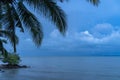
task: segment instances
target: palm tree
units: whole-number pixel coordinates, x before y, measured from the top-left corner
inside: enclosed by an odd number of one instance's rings
[[[44,16],[54,23],[60,32],[64,35],[67,28],[66,17],[64,11],[57,5],[55,0],[0,0],[0,14],[2,17],[1,16],[0,20],[5,29],[8,30],[13,33],[14,36],[16,33],[15,31],[17,26],[18,27],[21,29],[21,32],[24,32],[24,28],[26,28],[30,33],[33,39],[33,41],[35,44],[35,45],[39,46],[41,43],[43,37],[42,26],[40,22],[39,22],[34,14],[27,9],[25,4],[27,3],[27,5],[32,7]],[[14,49],[15,54],[16,52],[16,45],[17,44],[13,43]],[[15,37],[13,37],[14,42],[15,41]]]
[[[0,0],[0,23],[2,23],[2,25],[5,29],[9,31],[13,34],[12,38],[14,42],[13,45],[14,49],[14,53],[16,53],[16,44],[15,40],[16,28],[17,27],[21,29],[21,30],[19,31],[24,32],[24,28],[25,28],[29,31],[31,36],[32,36],[33,41],[37,47],[38,46],[42,43],[41,42],[43,37],[42,26],[40,22],[39,20],[38,22],[38,20],[34,14],[35,13],[30,12],[30,11],[26,6],[25,4],[28,4],[26,5],[32,7],[36,10],[51,21],[52,22],[54,23],[60,32],[64,35],[66,31],[67,27],[66,18],[66,16],[63,10],[57,5],[57,1],[63,2],[64,1],[68,1],[66,0]],[[100,0],[86,0],[88,1],[94,4],[94,5],[98,5],[99,1]]]

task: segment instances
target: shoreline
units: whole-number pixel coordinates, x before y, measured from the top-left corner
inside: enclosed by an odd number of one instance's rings
[[[15,69],[26,68],[30,68],[30,66],[24,65],[11,65],[5,64],[1,64],[0,66],[0,70],[3,69]]]

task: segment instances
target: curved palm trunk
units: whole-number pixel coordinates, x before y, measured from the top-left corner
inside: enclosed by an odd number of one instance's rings
[[[16,55],[17,49],[16,48],[16,44],[15,33],[15,28],[14,26],[13,33],[13,37],[14,43],[13,44],[14,52]]]
[[[1,40],[0,42],[0,50],[2,53],[3,55],[4,52],[3,48],[3,44]]]

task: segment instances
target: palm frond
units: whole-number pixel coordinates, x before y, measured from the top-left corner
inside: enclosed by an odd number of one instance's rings
[[[5,57],[7,57],[8,52],[7,51],[4,47],[3,44],[3,42],[6,42],[6,40],[0,39],[0,52],[2,52],[2,56]]]
[[[28,29],[32,36],[33,40],[35,44],[35,45],[39,46],[41,44],[43,36],[42,27],[40,23],[34,15],[26,8],[22,2],[19,2],[18,5],[17,9],[20,16],[21,21],[22,21],[27,29]]]
[[[12,11],[12,10],[9,4],[6,4],[5,8],[6,6],[5,10],[6,10],[3,16],[2,20],[3,22],[2,23],[4,24],[4,28],[8,30],[13,30],[14,24],[15,24],[14,21],[13,17],[11,16],[13,16]]]
[[[66,1],[70,1],[68,0],[55,0],[58,1],[63,2]]]
[[[2,17],[3,10],[2,9],[3,5],[0,1],[0,29],[2,29],[2,19],[3,15]]]
[[[2,22],[6,25],[4,25],[6,30],[7,30],[11,33],[8,35],[7,36],[10,41],[10,42],[12,45],[14,49],[14,52],[16,52],[16,46],[18,43],[18,38],[15,33],[15,25],[14,14],[12,13],[14,13],[12,8],[10,4],[8,2],[6,5],[6,10],[7,8],[5,15],[4,13],[3,21],[5,22]]]
[[[6,30],[0,30],[1,37],[4,37],[8,39],[13,46],[15,44],[13,43],[18,44],[19,43],[19,39],[18,39],[17,35],[14,35],[14,33],[10,31]],[[14,39],[15,36],[15,40]]]
[[[62,34],[65,34],[67,27],[66,16],[63,10],[56,4],[55,0],[33,0],[35,1],[31,0],[23,0],[26,1],[30,6],[34,6],[35,9],[39,10],[40,13],[43,13],[44,16],[47,16],[45,17],[51,20],[49,21],[52,21],[57,27]]]
[[[21,29],[21,32],[24,32],[24,29],[19,16],[15,8],[14,7],[13,5],[12,8],[13,12],[12,10],[13,14],[14,20],[16,22],[15,25],[17,27]]]
[[[7,42],[8,41],[4,39],[0,39],[1,42],[6,44]]]
[[[100,0],[86,0],[96,6],[98,6],[100,2]]]

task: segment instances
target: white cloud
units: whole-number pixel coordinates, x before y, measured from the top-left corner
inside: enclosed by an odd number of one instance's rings
[[[114,30],[114,29],[112,25],[108,23],[103,23],[105,24],[97,24],[92,30],[97,33],[106,34],[111,34]]]
[[[116,31],[116,27],[115,27],[108,23],[103,23],[105,24],[98,24],[93,28],[89,31],[88,30],[80,32],[67,32],[67,33],[66,37],[59,37],[61,36],[59,32],[57,30],[53,30],[50,35],[51,41],[53,42],[54,40],[56,44],[58,43],[60,44],[64,44],[69,42],[70,43],[75,43],[76,41],[79,42],[85,42],[85,44],[91,43],[96,44],[103,44],[112,42],[114,43],[119,42],[120,36],[120,32],[118,28]],[[57,39],[57,42],[56,41]]]
[[[33,41],[29,38],[26,38],[25,41],[29,42]]]
[[[54,30],[50,33],[50,37],[55,38],[59,36],[59,34],[58,30],[54,29],[56,30]]]
[[[120,32],[115,32],[111,33],[111,35],[100,38],[95,37],[87,31],[83,31],[85,32],[82,32],[76,35],[77,36],[77,40],[78,38],[79,40],[91,43],[101,44],[102,43],[106,43],[110,42],[114,40],[114,41],[118,39],[119,38],[120,40]],[[118,42],[118,41],[117,40],[117,42]]]
[[[103,24],[98,24],[93,28],[92,28],[91,32],[86,30],[87,31],[79,32],[81,33],[76,33],[76,35],[75,35],[78,40],[79,38],[79,40],[91,43],[102,44],[100,43],[104,44],[102,43],[107,43],[111,42],[114,43],[118,42],[118,39],[120,39],[120,31],[118,28],[116,31],[116,27],[112,26],[111,24],[105,23]]]

